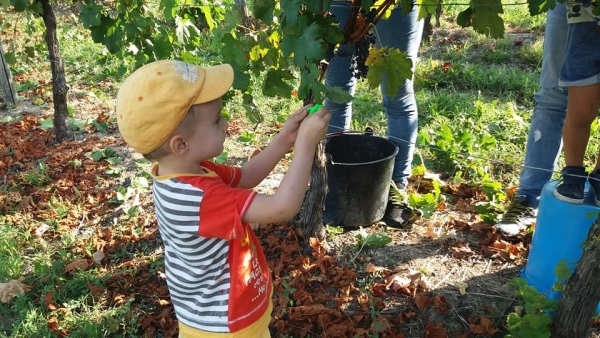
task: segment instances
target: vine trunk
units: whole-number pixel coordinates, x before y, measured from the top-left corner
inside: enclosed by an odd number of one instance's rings
[[[38,0],[43,9],[42,17],[46,28],[45,40],[48,48],[52,74],[54,111],[54,128],[57,142],[73,139],[73,135],[68,120],[67,97],[68,87],[66,81],[63,63],[61,57],[57,35],[57,27],[56,18],[49,0]]]
[[[587,337],[588,332],[591,327],[591,321],[600,300],[600,260],[600,216],[593,224],[588,234],[582,256],[573,274],[569,280],[559,304],[551,329],[553,338],[570,338]]]

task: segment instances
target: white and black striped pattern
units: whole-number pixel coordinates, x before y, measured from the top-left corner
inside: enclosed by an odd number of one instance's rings
[[[230,286],[230,272],[228,260],[229,244],[227,240],[216,238],[204,238],[199,236],[200,208],[204,192],[188,183],[182,182],[174,178],[166,180],[156,180],[153,186],[154,198],[159,227],[165,248],[165,261],[167,281],[171,298],[178,320],[187,325],[201,330],[215,332],[229,332],[227,311]]]

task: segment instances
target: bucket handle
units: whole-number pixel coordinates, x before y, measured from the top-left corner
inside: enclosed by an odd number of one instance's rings
[[[366,127],[364,131],[365,132],[363,132],[356,130],[344,130],[330,133],[326,134],[326,137],[338,135],[353,135],[360,134],[368,136],[373,136],[374,134],[374,130],[370,127]],[[326,153],[325,155],[327,162],[333,165],[335,164],[331,155]]]
[[[347,134],[348,135],[353,134],[351,135],[358,134],[363,134],[369,136],[373,136],[374,134],[374,130],[370,127],[366,127],[364,131],[352,130],[345,130],[333,132],[326,134],[326,137],[331,136],[339,135],[343,135]]]

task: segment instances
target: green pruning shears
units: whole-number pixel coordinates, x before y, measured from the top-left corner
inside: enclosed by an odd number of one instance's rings
[[[308,115],[312,115],[314,113],[322,107],[324,106],[320,104],[316,104],[312,107],[307,109]]]

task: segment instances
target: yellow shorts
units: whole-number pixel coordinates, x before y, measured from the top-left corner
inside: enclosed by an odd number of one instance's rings
[[[179,323],[179,338],[271,338],[268,326],[271,320],[272,304],[270,300],[268,309],[262,317],[258,321],[242,330],[231,333],[217,333],[204,331],[193,328],[180,322]]]

